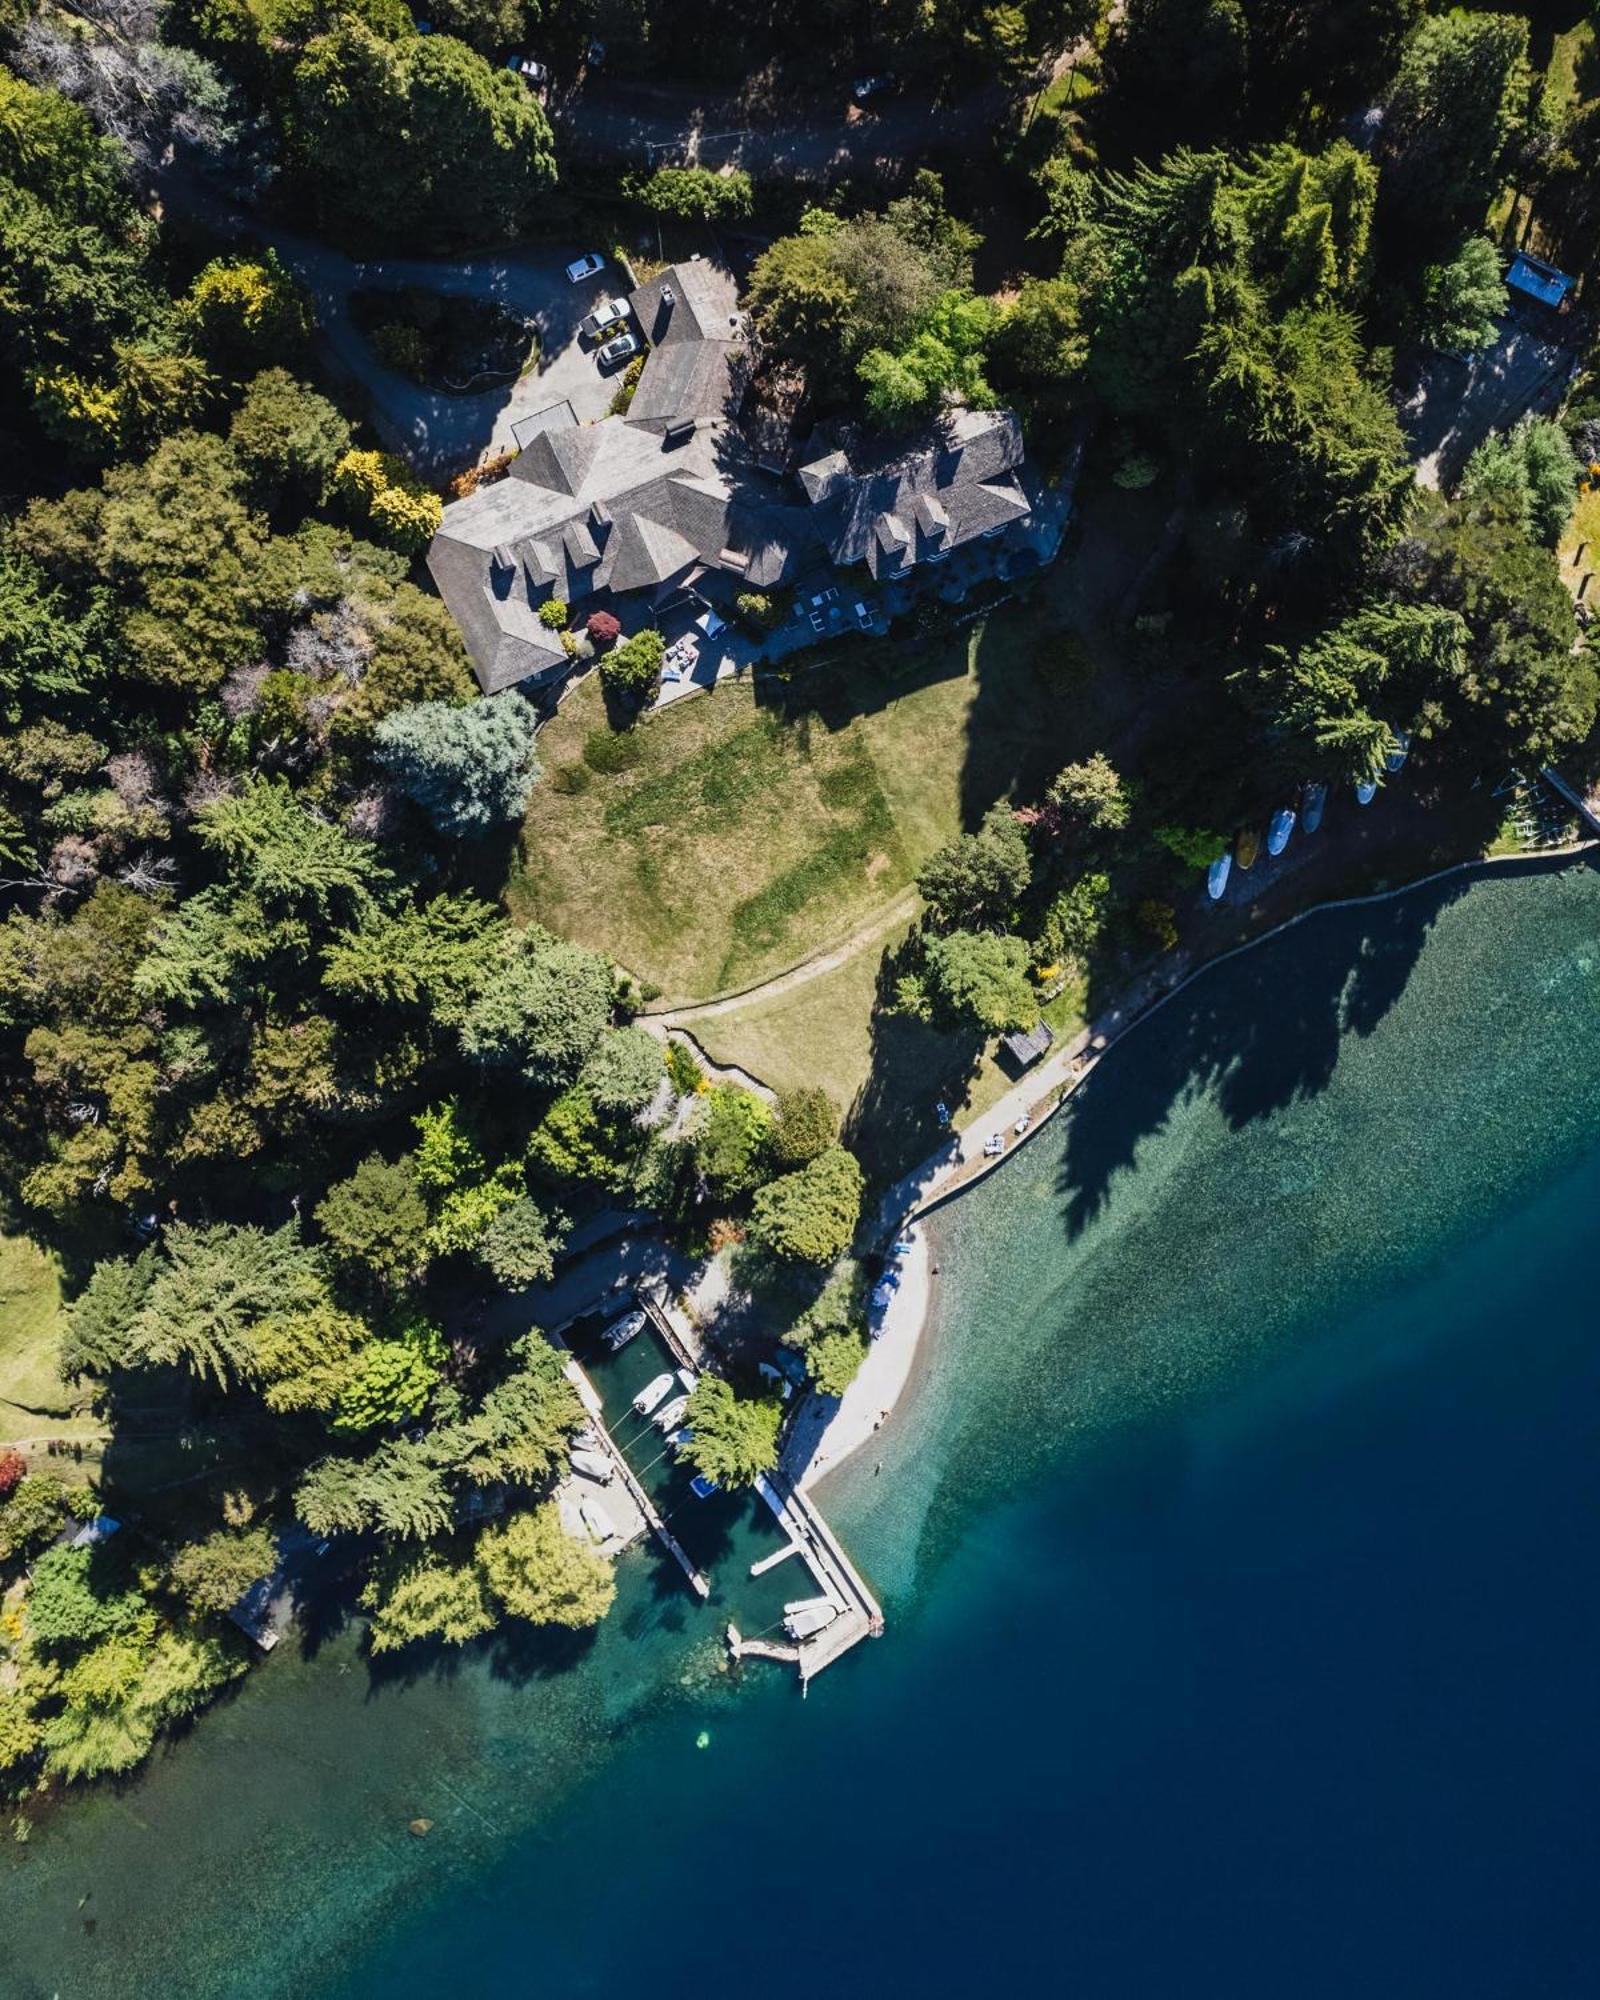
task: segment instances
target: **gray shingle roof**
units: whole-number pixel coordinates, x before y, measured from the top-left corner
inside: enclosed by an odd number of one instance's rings
[[[567,654],[537,612],[551,594],[570,602],[611,593],[672,590],[704,568],[719,568],[762,590],[791,580],[809,559],[825,553],[841,565],[864,560],[875,575],[892,575],[1026,514],[1030,505],[1014,474],[1023,457],[1020,429],[1009,411],[956,412],[912,446],[822,450],[799,470],[798,492],[760,469],[729,419],[736,392],[736,293],[731,275],[706,262],[673,267],[632,294],[633,310],[653,346],[627,415],[581,426],[559,422],[528,436],[507,477],[448,507],[426,560],[487,693],[565,667]]]

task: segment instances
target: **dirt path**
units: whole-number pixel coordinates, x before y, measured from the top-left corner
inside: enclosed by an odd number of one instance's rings
[[[674,1027],[720,1017],[786,994],[834,970],[915,914],[920,900],[915,888],[908,887],[845,940],[754,986],[709,1001],[647,1011],[639,1017],[642,1024]]]

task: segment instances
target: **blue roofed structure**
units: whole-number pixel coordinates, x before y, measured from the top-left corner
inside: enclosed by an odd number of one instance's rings
[[[1514,258],[1507,273],[1507,285],[1553,309],[1561,309],[1575,283],[1575,279],[1552,265],[1525,252],[1519,252]]]

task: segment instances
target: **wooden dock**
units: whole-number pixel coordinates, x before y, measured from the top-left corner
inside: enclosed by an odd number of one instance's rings
[[[1550,765],[1541,768],[1541,777],[1578,815],[1580,820],[1592,835],[1600,836],[1600,817],[1585,799]]]
[[[838,1607],[839,1615],[816,1636],[779,1651],[765,1641],[741,1641],[735,1657],[753,1656],[792,1660],[798,1667],[803,1690],[812,1678],[862,1639],[880,1636],[885,1628],[881,1607],[813,1503],[780,1474],[758,1477],[757,1488],[816,1578],[822,1592]]]
[[[639,1510],[659,1539],[678,1563],[691,1587],[702,1601],[710,1597],[711,1581],[697,1568],[670,1530],[613,1438],[604,1418],[602,1400],[575,1358],[567,1351],[564,1361],[565,1371],[573,1383],[607,1454]]]

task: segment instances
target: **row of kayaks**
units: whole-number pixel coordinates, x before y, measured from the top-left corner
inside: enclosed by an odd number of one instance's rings
[[[1269,820],[1264,843],[1269,858],[1283,854],[1299,824],[1307,835],[1316,833],[1323,821],[1328,789],[1324,783],[1310,783],[1303,788],[1298,808],[1282,807]],[[1210,898],[1215,901],[1223,897],[1235,866],[1243,872],[1253,868],[1263,843],[1254,828],[1241,829],[1232,846],[1215,859],[1208,868],[1207,885]],[[1385,759],[1385,770],[1392,775],[1400,770],[1408,757],[1412,739],[1410,731],[1398,731],[1395,746]],[[1369,778],[1354,786],[1357,803],[1364,806],[1370,803],[1378,788],[1378,780]]]

